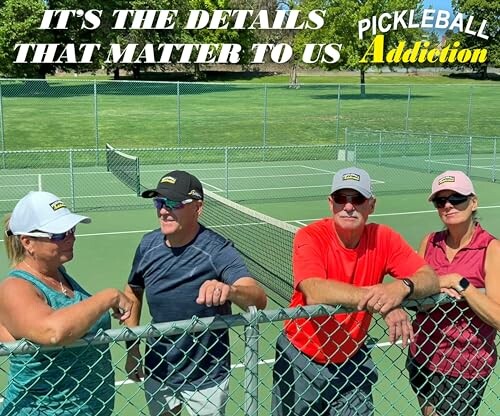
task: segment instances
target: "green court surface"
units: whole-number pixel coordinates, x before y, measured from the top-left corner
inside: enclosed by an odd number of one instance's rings
[[[136,246],[144,233],[157,227],[156,213],[149,201],[141,200],[109,173],[89,170],[81,173],[81,189],[76,206],[91,206],[90,201],[98,200],[101,207],[122,205],[120,209],[87,212],[94,219],[91,224],[78,226],[75,259],[67,265],[68,271],[91,293],[107,287],[124,288]],[[326,198],[334,171],[348,163],[317,161],[306,165],[274,162],[243,164],[233,171],[232,184],[229,196],[258,211],[298,226],[304,225],[329,214]],[[428,189],[436,173],[420,173],[399,168],[395,169],[367,165],[378,196],[375,213],[371,217],[371,221],[389,224],[399,231],[415,248],[425,233],[442,228],[433,206],[427,200]],[[377,415],[416,414],[417,404],[408,382],[404,364],[406,353],[399,345],[391,346],[386,345],[385,324],[377,321],[369,335],[379,344],[372,352],[380,375],[374,393]],[[21,175],[19,171],[0,176],[2,193],[0,206],[4,212],[29,190],[42,188],[67,198],[71,190],[66,173],[52,169]],[[281,323],[261,325],[259,378],[259,397],[260,415],[269,415],[272,361],[274,357],[274,346]],[[117,395],[116,414],[123,416],[147,414],[142,393],[136,384],[123,384],[124,346],[114,346],[113,353],[117,374]],[[476,180],[475,187],[480,200],[479,217],[483,226],[493,234],[500,235],[500,189],[497,184]],[[242,328],[231,329],[233,345],[233,371],[228,415],[242,415],[243,353]],[[221,167],[193,165],[186,164],[182,167],[198,175],[207,189],[225,195],[227,177]],[[500,403],[498,393],[500,373],[498,367],[491,380],[480,415],[500,415]],[[176,166],[144,166],[140,177],[144,186],[152,186],[162,174]],[[0,257],[0,271],[4,277],[9,269],[3,248]],[[460,169],[462,161],[443,159],[443,170],[453,165]],[[0,370],[0,388],[6,385],[5,363]],[[127,209],[127,201],[136,201],[140,209]],[[490,160],[474,165],[473,169],[490,166]],[[268,246],[260,249],[272,252],[274,243],[270,241]],[[148,323],[148,311],[144,310],[142,323]],[[267,309],[277,309],[278,305],[271,303]],[[241,227],[244,239],[245,227]]]

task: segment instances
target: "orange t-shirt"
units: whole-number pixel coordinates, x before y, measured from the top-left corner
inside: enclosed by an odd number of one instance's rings
[[[300,229],[295,236],[293,251],[294,290],[290,307],[306,306],[304,295],[297,289],[300,282],[309,278],[320,278],[338,281],[356,286],[369,286],[381,283],[386,273],[399,279],[412,275],[426,263],[399,234],[387,226],[378,224],[367,224],[357,247],[353,249],[347,249],[341,245],[334,229],[333,219],[325,218]],[[363,344],[371,321],[371,315],[365,311],[336,314],[331,317],[302,318],[286,321],[284,330],[292,344],[315,361],[321,363],[342,363],[355,354]]]

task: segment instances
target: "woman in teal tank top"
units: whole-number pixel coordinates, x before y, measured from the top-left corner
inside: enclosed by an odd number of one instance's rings
[[[5,221],[7,255],[13,266],[8,276],[0,284],[0,342],[26,339],[36,344],[51,346],[69,345],[83,336],[97,334],[111,327],[109,309],[113,310],[113,315],[122,321],[128,318],[132,302],[117,289],[106,289],[91,297],[65,270],[63,264],[72,259],[76,224],[90,222],[89,218],[71,213],[57,196],[46,192],[31,192],[18,202],[11,216]],[[11,354],[8,388],[3,392],[4,401],[0,410],[0,416],[15,415],[73,416],[77,415],[110,416],[114,406],[114,374],[108,344],[73,348],[66,348],[48,351],[38,351],[34,354]]]

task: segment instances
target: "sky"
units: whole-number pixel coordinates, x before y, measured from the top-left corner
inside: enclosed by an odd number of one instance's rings
[[[452,9],[451,0],[424,0],[424,4],[425,8],[432,8],[437,10],[439,9],[443,10],[447,10],[451,12],[453,11]]]

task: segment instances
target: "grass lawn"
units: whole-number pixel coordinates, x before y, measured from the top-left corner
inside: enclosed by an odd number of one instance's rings
[[[0,149],[10,150],[103,147],[106,141],[117,147],[186,146],[281,145],[343,143],[346,128],[353,130],[374,129],[451,135],[498,136],[500,94],[498,81],[482,81],[437,75],[410,76],[405,74],[367,74],[366,95],[360,95],[359,74],[329,73],[325,75],[305,75],[299,77],[301,89],[289,89],[287,75],[266,76],[223,83],[116,82],[96,78],[94,96],[94,79],[52,77],[45,81],[1,81]]]

